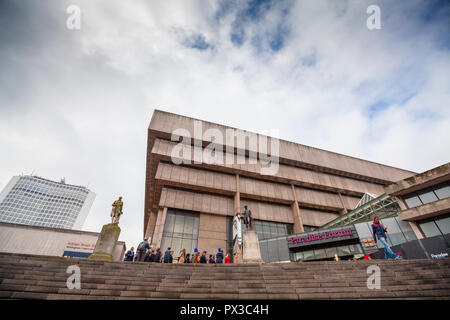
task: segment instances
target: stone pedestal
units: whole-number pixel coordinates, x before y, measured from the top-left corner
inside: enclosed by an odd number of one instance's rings
[[[261,255],[259,243],[257,232],[253,230],[247,230],[243,232],[243,263],[249,263],[253,262],[256,263],[260,263],[262,262],[261,257]]]
[[[242,248],[239,244],[239,242],[236,238],[236,240],[233,247],[233,263],[237,264],[238,263],[242,263],[243,261],[243,255]]]
[[[117,223],[109,223],[111,224],[104,225],[97,241],[95,248],[93,252],[87,259],[98,260],[113,261],[113,257],[116,246],[121,230]]]

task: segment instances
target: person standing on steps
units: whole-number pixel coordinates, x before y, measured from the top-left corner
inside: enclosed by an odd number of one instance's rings
[[[224,259],[223,253],[221,248],[218,248],[218,253],[216,255],[216,263],[219,264],[223,264],[223,257]]]
[[[165,251],[164,257],[163,259],[164,263],[172,263],[173,259],[173,257],[171,253],[171,248],[169,247],[166,252]]]
[[[145,255],[148,249],[150,249],[150,246],[148,242],[148,238],[144,238],[144,239],[139,245],[137,249],[136,261],[143,261],[145,257]]]
[[[125,257],[124,261],[130,262],[130,261],[132,262],[134,258],[135,254],[134,249],[134,247],[131,247],[130,250],[129,249],[125,255]]]
[[[203,251],[203,253],[201,257],[200,256],[200,260],[199,263],[202,264],[206,264],[207,262],[207,256],[206,258],[207,251]]]
[[[229,253],[227,253],[226,257],[224,259],[224,263],[226,264],[230,264],[231,262],[231,258]]]
[[[183,248],[180,252],[179,256],[175,258],[179,259],[178,260],[178,263],[185,263],[186,259],[186,249]]]
[[[160,248],[157,248],[156,252],[154,256],[154,262],[161,263],[161,256],[162,256]]]
[[[195,248],[194,251],[192,262],[192,263],[196,264],[199,263],[199,253],[197,248]]]
[[[386,231],[387,233],[387,228],[382,225],[379,221],[379,218],[380,217],[376,216],[373,221],[372,227],[373,235],[374,242],[377,243],[377,238],[381,241],[384,247],[385,259],[390,260],[395,259],[399,259],[402,257],[401,256],[394,253],[389,246],[387,242],[387,238]]]

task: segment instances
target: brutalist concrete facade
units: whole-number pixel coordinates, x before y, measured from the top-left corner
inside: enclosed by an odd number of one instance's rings
[[[416,174],[409,171],[307,146],[244,131],[159,110],[155,110],[148,129],[147,161],[145,193],[144,236],[150,238],[154,247],[159,247],[165,233],[166,216],[184,210],[198,214],[199,218],[196,245],[199,249],[214,253],[219,248],[226,248],[228,238],[227,223],[237,212],[243,212],[244,205],[249,206],[256,221],[290,224],[292,233],[299,233],[314,227],[319,227],[353,209],[366,192],[377,195],[384,194],[384,186]],[[278,162],[276,170],[268,173],[261,169],[268,166],[251,147],[250,138],[267,139],[267,155]],[[233,163],[203,160],[196,162],[196,151],[206,152],[213,141],[218,145],[222,142],[216,136],[223,137],[224,146],[210,153],[211,157],[219,156],[223,159],[233,155]],[[239,144],[238,138],[230,137],[230,133],[249,135],[246,145]],[[264,143],[259,142],[258,148]]]

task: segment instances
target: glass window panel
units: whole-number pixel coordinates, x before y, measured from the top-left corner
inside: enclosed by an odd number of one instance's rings
[[[197,239],[198,238],[199,222],[199,218],[200,217],[196,216],[194,218],[194,224],[193,235],[194,239]]]
[[[184,228],[183,233],[186,234],[191,235],[193,234],[194,226],[194,217],[192,216],[186,215],[185,218],[184,224]]]
[[[277,231],[279,235],[284,235],[288,234],[286,232],[286,225],[280,224],[277,227]]]
[[[309,250],[307,251],[303,251],[303,260],[313,260],[315,256],[313,250]]]
[[[278,233],[277,225],[274,223],[270,223],[270,227],[271,233],[272,236],[276,236]]]
[[[397,218],[395,218],[401,230],[406,238],[407,242],[408,241],[416,240],[417,238],[409,223],[409,222],[401,220],[396,217]]]
[[[431,237],[439,235],[441,235],[441,234],[434,221],[430,221],[430,222],[423,223],[419,224],[419,225],[423,232],[426,238],[427,237]]]
[[[412,196],[404,199],[409,209],[410,208],[411,208],[423,205],[422,204],[422,203],[419,198],[420,197],[414,196]]]
[[[435,221],[438,226],[440,230],[443,234],[447,234],[450,233],[450,217],[445,218],[436,220]]]
[[[182,238],[180,238],[174,237],[172,240],[171,250],[175,251],[174,252],[174,256],[178,256],[179,253],[182,248],[181,249]],[[165,250],[168,248],[164,248]]]
[[[436,195],[437,195],[439,199],[443,199],[448,198],[450,197],[450,186],[445,186],[438,188],[434,190]]]
[[[315,250],[314,251],[316,260],[317,259],[322,259],[326,257],[326,254],[325,249],[317,249]]]
[[[257,233],[262,233],[263,231],[262,224],[258,222],[259,223],[255,223],[255,229]]]
[[[263,224],[263,232],[266,236],[266,234],[270,234],[270,227],[269,223],[265,222]]]
[[[192,247],[193,241],[192,239],[184,239],[182,240],[181,249],[186,249],[186,253],[191,253],[191,255],[194,251],[194,248]]]
[[[180,214],[176,214],[175,218],[174,235],[175,236],[182,236],[183,231],[184,227],[184,215]]]
[[[161,247],[160,247],[162,252],[166,252],[164,251],[169,247],[171,247],[171,242],[172,238],[168,237],[163,237],[161,243]]]
[[[339,246],[341,247],[337,247],[338,254],[339,256],[343,256],[350,255],[351,254],[350,250],[348,246]]]
[[[425,204],[437,201],[438,199],[434,193],[435,192],[430,191],[428,192],[427,192],[419,194],[419,197],[424,204]]]
[[[355,227],[360,238],[362,239],[367,238],[371,238],[373,237],[371,223],[365,222],[363,223],[359,223],[355,224]]]
[[[170,213],[167,213],[166,218],[164,229],[164,233],[172,233],[174,228],[175,221],[175,217],[174,214]]]
[[[329,248],[325,248],[325,254],[327,258],[332,257],[334,257],[335,254],[337,254],[337,250],[336,247],[333,247]]]
[[[387,229],[387,236],[389,240],[391,240],[392,245],[395,245],[406,242],[406,240],[403,234],[400,229],[399,225],[397,223],[395,218],[389,218],[385,219],[382,219],[381,222]]]

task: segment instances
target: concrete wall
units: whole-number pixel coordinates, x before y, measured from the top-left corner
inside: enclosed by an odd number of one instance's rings
[[[6,223],[0,223],[0,252],[41,255],[56,256],[62,257],[64,251],[92,252],[98,239],[99,233],[62,229],[57,229],[42,227],[38,227]],[[122,261],[125,249],[125,242],[119,241],[116,246],[114,255],[113,257],[114,261]]]
[[[199,228],[198,247],[199,251],[206,251],[210,254],[214,254],[218,252],[217,249],[220,248],[225,252],[226,248],[226,217],[224,216],[213,215],[204,213],[200,214]]]

